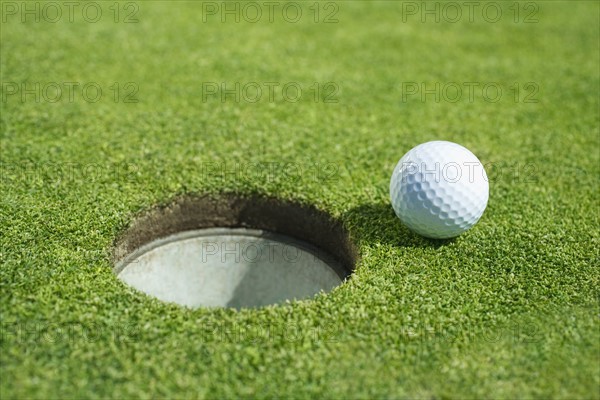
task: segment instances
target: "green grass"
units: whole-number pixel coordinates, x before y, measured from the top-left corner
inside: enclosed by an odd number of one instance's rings
[[[403,23],[401,2],[339,1],[338,24],[314,24],[306,2],[301,22],[220,23],[218,16],[203,22],[199,2],[139,2],[138,24],[113,23],[109,3],[102,3],[105,19],[90,24],[77,15],[73,23],[22,23],[12,17],[1,24],[1,75],[3,86],[1,115],[2,161],[0,305],[0,398],[250,397],[411,398],[600,398],[599,253],[599,3],[591,1],[539,1],[538,24],[513,23],[508,3],[501,2],[506,17],[494,24],[477,17],[474,23],[421,23],[417,16]],[[314,205],[344,222],[358,246],[362,258],[351,279],[332,292],[307,301],[256,310],[191,310],[153,300],[125,286],[114,276],[109,258],[113,242],[139,212],[183,194],[224,191],[264,194]],[[437,243],[413,235],[395,217],[388,200],[389,177],[397,160],[415,144],[436,139],[456,141],[472,150],[490,169],[490,203],[477,227],[453,241]],[[312,91],[296,103],[264,99],[256,103],[202,99],[202,82],[299,82],[304,88],[333,81],[339,88],[335,103],[315,102]],[[466,95],[456,102],[403,98],[402,83],[497,82],[504,90],[499,102],[486,102],[479,93],[471,103]],[[100,102],[88,103],[76,92],[76,101],[38,102],[8,94],[6,83],[97,82],[104,91]],[[138,84],[137,103],[113,102],[113,82]],[[226,169],[257,162],[243,175],[206,172],[211,163],[226,163]],[[528,81],[537,84],[536,104],[523,102]],[[520,84],[519,102],[514,102],[514,82]]]

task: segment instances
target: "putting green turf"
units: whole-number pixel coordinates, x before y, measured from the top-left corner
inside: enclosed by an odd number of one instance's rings
[[[265,14],[258,23],[220,23],[220,14],[203,19],[201,3],[138,2],[137,23],[114,23],[111,2],[101,2],[103,19],[91,24],[76,13],[73,21],[22,23],[12,15],[1,25],[2,135],[1,263],[0,276],[1,367],[0,398],[136,397],[318,397],[353,398],[390,397],[462,398],[471,397],[600,398],[599,268],[599,2],[589,1],[539,1],[534,23],[515,23],[511,3],[499,2],[505,16],[495,24],[476,13],[473,23],[465,15],[456,23],[425,21],[402,13],[402,2],[338,1],[337,24],[313,23],[312,3],[302,3],[305,17],[293,24],[276,15],[272,24]],[[352,278],[332,292],[307,301],[256,310],[187,309],[154,300],[123,285],[113,274],[109,255],[115,239],[140,212],[181,195],[224,192],[264,194],[314,205],[344,222],[362,255]],[[397,160],[415,144],[436,139],[455,141],[472,150],[489,167],[490,201],[483,218],[472,230],[453,241],[435,242],[411,234],[395,217],[388,199],[389,178]],[[286,102],[278,89],[272,102],[265,91],[258,102],[202,95],[207,82],[246,83],[298,83],[304,90],[299,102]],[[53,82],[97,83],[104,92],[100,100],[91,104],[79,91],[54,103],[10,93],[25,82],[45,88]],[[472,102],[465,90],[455,103],[453,91],[436,103],[434,95],[406,95],[407,82],[452,89],[447,83],[477,82]],[[504,91],[496,103],[482,98],[481,87],[487,83]],[[124,103],[128,81],[137,84],[137,103]],[[320,20],[335,9],[321,5]],[[530,12],[522,2],[520,19]],[[120,83],[116,101],[114,82]],[[321,89],[315,99],[315,81]]]

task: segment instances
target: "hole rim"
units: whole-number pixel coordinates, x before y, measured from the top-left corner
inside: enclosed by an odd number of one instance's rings
[[[330,291],[343,285],[352,275],[360,260],[356,245],[342,221],[311,204],[259,194],[243,194],[226,192],[197,195],[192,194],[177,197],[165,203],[140,212],[132,218],[125,230],[115,240],[111,257],[113,274],[117,277],[127,265],[125,261],[134,259],[134,255],[141,256],[144,248],[149,251],[148,247],[156,248],[153,243],[186,233],[192,235],[194,231],[213,229],[237,229],[260,230],[270,237],[286,237],[300,244],[302,249],[311,248],[340,277],[341,283]],[[314,296],[301,301],[313,300]],[[273,306],[284,305],[280,303]]]

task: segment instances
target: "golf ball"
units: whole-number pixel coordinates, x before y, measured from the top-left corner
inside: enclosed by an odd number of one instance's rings
[[[433,141],[418,145],[406,153],[399,161],[394,170],[390,183],[390,195],[393,208],[400,220],[411,230],[425,237],[440,239],[455,237],[469,229],[480,219],[487,205],[489,190],[487,175],[482,164],[474,154],[463,146],[447,141]]]

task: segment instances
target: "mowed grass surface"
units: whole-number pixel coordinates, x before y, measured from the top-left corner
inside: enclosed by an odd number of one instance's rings
[[[313,3],[301,3],[305,17],[294,25],[277,14],[272,24],[265,14],[259,23],[221,23],[220,14],[203,19],[201,2],[138,2],[137,23],[115,23],[111,3],[101,3],[104,17],[91,24],[76,14],[74,22],[21,22],[11,15],[1,27],[1,73],[3,86],[1,110],[2,164],[0,304],[1,340],[0,398],[248,397],[349,398],[394,397],[459,398],[471,397],[600,398],[599,253],[599,3],[590,1],[538,1],[537,23],[515,23],[511,3],[500,3],[505,16],[495,24],[476,14],[472,24],[465,14],[458,23],[421,22],[419,16],[402,16],[402,2],[338,2],[337,24],[314,23]],[[114,241],[138,213],[182,195],[224,192],[264,194],[314,205],[344,222],[358,246],[362,258],[351,279],[331,293],[306,301],[257,310],[186,309],[154,300],[123,285],[113,274],[109,255]],[[413,235],[395,217],[388,199],[389,178],[398,158],[418,143],[437,139],[455,141],[471,149],[488,167],[491,188],[488,208],[477,227],[453,241],[435,242]],[[95,104],[84,100],[80,90],[53,103],[9,94],[16,85],[54,82],[98,83],[104,94]],[[266,91],[258,102],[202,96],[206,81],[233,86],[256,82]],[[403,99],[403,82],[464,86],[462,97],[454,102],[416,95]],[[299,102],[284,101],[280,87],[294,81],[304,89]],[[480,89],[489,82],[502,87],[499,101],[485,101]],[[124,103],[128,82],[136,82],[138,103]],[[265,82],[280,83],[272,102],[267,95]],[[464,82],[478,83],[471,102]],[[321,5],[320,20],[334,10]],[[529,13],[522,2],[520,20]],[[121,87],[116,103],[113,85]],[[132,10],[121,9],[120,21]],[[339,89],[331,98],[331,82]],[[315,97],[314,82],[323,90]]]

